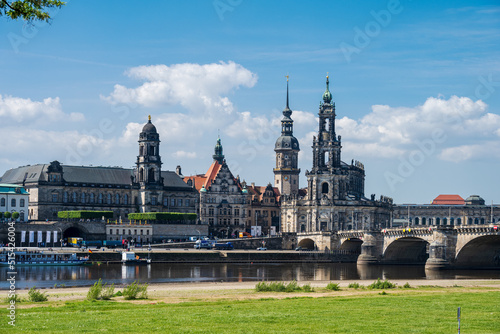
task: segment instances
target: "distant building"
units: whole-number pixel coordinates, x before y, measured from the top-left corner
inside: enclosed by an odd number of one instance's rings
[[[251,208],[249,212],[250,224],[247,229],[251,229],[251,226],[260,226],[262,234],[267,235],[272,235],[280,232],[280,196],[279,189],[269,184],[266,186],[256,186],[253,182],[251,186],[247,187],[248,191],[252,198],[251,203]]]
[[[205,174],[183,177],[188,186],[193,187],[199,191],[199,218],[202,224],[209,224],[209,234],[220,237],[230,237],[246,230],[246,225],[249,225],[249,216],[251,196],[243,183],[239,179],[234,177],[229,168],[224,158],[222,145],[220,138],[218,138],[213,157],[213,161],[208,170]]]
[[[29,194],[24,187],[18,185],[12,184],[0,184],[0,211],[3,215],[6,211],[11,213],[18,212],[19,214],[19,221],[24,221],[27,219],[29,198]]]
[[[380,200],[375,200],[375,194],[368,198],[364,196],[365,169],[362,163],[353,160],[349,165],[341,160],[341,135],[337,136],[335,129],[336,112],[329,86],[329,79],[327,75],[326,88],[319,109],[319,127],[317,136],[314,136],[312,146],[313,152],[312,170],[306,171],[307,183],[307,192],[301,192],[295,188],[293,182],[288,187],[282,187],[281,200],[281,226],[283,232],[315,233],[359,229],[374,229],[383,228],[389,226],[392,199],[381,195]],[[291,165],[283,165],[283,154],[287,154],[277,145],[283,143],[294,142],[290,116],[292,112],[289,107],[287,98],[287,106],[283,112],[282,133],[275,146],[277,165],[275,169],[275,175],[284,175],[280,182],[294,180],[295,174],[291,174],[287,179],[284,168],[289,166],[290,171],[296,172],[296,162],[292,160]],[[298,151],[298,144],[297,149],[288,153],[289,158],[293,152],[292,158]]]
[[[440,195],[432,201],[432,204],[403,204],[394,206],[392,225],[393,227],[406,226],[449,226],[472,225],[498,224],[500,221],[500,205],[485,205],[484,199],[477,195],[471,195],[465,201],[460,195]]]
[[[161,170],[162,161],[159,152],[160,139],[156,129],[149,118],[148,122],[143,128],[139,136],[139,154],[136,161],[136,168],[128,169],[117,167],[72,166],[62,164],[57,161],[46,164],[29,165],[8,170],[1,178],[1,182],[25,186],[29,194],[29,209],[25,209],[26,218],[37,220],[56,219],[58,211],[75,210],[89,210],[114,211],[114,219],[126,219],[128,213],[137,212],[172,212],[195,213],[199,194],[192,188],[185,184],[175,172]]]

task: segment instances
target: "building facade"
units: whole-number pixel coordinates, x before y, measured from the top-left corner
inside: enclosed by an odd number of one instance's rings
[[[329,87],[329,79],[327,75],[326,88],[319,109],[319,127],[317,135],[313,139],[313,162],[311,171],[306,171],[307,183],[307,190],[302,193],[286,192],[281,193],[281,224],[283,232],[296,232],[303,233],[326,232],[363,229],[378,229],[388,226],[391,218],[392,199],[382,196],[377,201],[374,195],[367,199],[364,194],[364,184],[365,172],[363,164],[354,160],[347,164],[341,160],[341,136],[336,134],[335,127],[336,110]]]
[[[5,212],[13,213],[15,212],[19,213],[19,218],[16,218],[20,221],[24,221],[27,220],[29,207],[29,194],[24,187],[18,185],[12,184],[0,184],[0,211],[2,214],[2,218],[5,217]]]
[[[247,230],[254,226],[259,226],[262,234],[267,235],[274,235],[280,232],[280,196],[279,189],[269,184],[266,186],[256,186],[253,182],[247,189],[251,197],[251,208],[249,212],[250,221]]]
[[[458,195],[440,195],[430,204],[409,204],[395,205],[393,213],[392,227],[404,227],[408,226],[412,227],[433,226],[469,226],[493,224],[500,224],[500,205],[486,205],[484,199],[477,195],[471,195],[465,200]]]
[[[238,177],[234,177],[227,164],[223,154],[223,148],[219,137],[214,150],[213,161],[206,174],[185,177],[184,180],[188,186],[193,187],[199,191],[199,218],[202,224],[208,224],[209,228],[209,235],[220,237],[226,237],[237,236],[239,232],[244,232],[247,225],[250,225],[250,220],[251,196],[245,186]]]
[[[8,170],[1,178],[1,182],[25,186],[29,194],[29,207],[27,211],[27,218],[31,220],[48,220],[57,218],[57,211],[78,210],[90,210],[113,211],[115,219],[126,219],[128,213],[139,212],[173,212],[196,213],[198,194],[196,190],[184,183],[181,177],[174,172],[161,170],[162,161],[159,152],[160,139],[156,129],[150,118],[139,135],[139,152],[134,170],[116,167],[73,166],[63,165],[57,161],[46,164],[29,165]]]

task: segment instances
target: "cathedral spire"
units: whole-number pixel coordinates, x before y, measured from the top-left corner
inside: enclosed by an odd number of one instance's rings
[[[283,111],[283,115],[287,117],[290,117],[292,113],[292,111],[289,107],[289,77],[290,76],[286,75],[287,81],[287,85],[286,102],[286,106],[284,110]]]
[[[213,159],[221,164],[222,164],[224,160],[223,149],[221,142],[220,135],[217,140],[216,147],[215,145]]]

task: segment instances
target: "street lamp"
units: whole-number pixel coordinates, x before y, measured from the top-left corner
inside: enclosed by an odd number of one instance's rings
[[[62,229],[58,227],[58,229],[60,232],[60,249],[62,250],[63,234]]]

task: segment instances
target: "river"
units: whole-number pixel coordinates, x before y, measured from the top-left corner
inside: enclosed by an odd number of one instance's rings
[[[127,266],[119,264],[102,264],[63,267],[59,266],[33,267],[16,267],[16,289],[24,289],[33,287],[42,288],[49,288],[55,285],[69,287],[90,286],[100,278],[109,284],[127,284],[135,281],[153,283],[221,282],[276,281],[322,281],[369,280],[378,278],[391,280],[436,279],[500,279],[500,270],[458,270],[426,271],[424,266],[384,265],[360,266],[353,263],[323,263],[247,264],[170,264],[160,263],[147,265]],[[7,268],[1,268],[0,273],[0,290],[8,289],[8,281]]]

